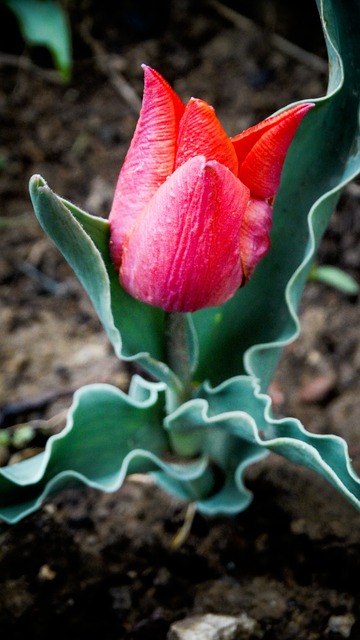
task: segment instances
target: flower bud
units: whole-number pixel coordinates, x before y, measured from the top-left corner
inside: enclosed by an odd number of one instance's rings
[[[227,136],[210,105],[201,100],[192,98],[186,107],[159,73],[144,65],[145,83],[142,109],[130,147],[119,175],[110,216],[110,254],[121,284],[132,296],[170,312],[190,312],[224,303],[249,280],[257,264],[270,248],[269,234],[272,218],[271,204],[279,187],[282,168],[286,154],[300,121],[313,105],[309,103],[299,105],[266,120],[231,139]]]

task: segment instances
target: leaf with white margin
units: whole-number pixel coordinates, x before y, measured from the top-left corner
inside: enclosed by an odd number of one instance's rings
[[[181,465],[163,462],[162,458],[168,451],[167,435],[162,426],[164,406],[164,384],[147,382],[138,376],[134,376],[128,395],[110,385],[96,384],[86,386],[75,392],[73,404],[68,413],[66,426],[62,432],[49,438],[44,452],[14,465],[0,468],[0,518],[12,524],[36,510],[47,496],[66,487],[82,484],[108,492],[113,492],[119,488],[128,474],[161,470],[176,485],[187,487],[186,495],[194,499],[204,494],[207,487],[208,462],[205,456]]]
[[[46,495],[71,482],[78,481],[111,492],[121,485],[126,473],[134,471],[143,471],[157,467],[151,458],[162,453],[168,448],[162,425],[163,399],[163,384],[154,385],[137,378],[129,395],[109,385],[103,384],[95,384],[86,386],[77,391],[74,396],[73,404],[68,413],[67,424],[63,431],[49,438],[44,452],[18,464],[0,468],[0,515],[8,521],[14,522],[37,508]]]
[[[306,116],[300,125],[286,158],[279,192],[275,202],[270,251],[257,267],[249,283],[235,295],[233,299],[221,307],[199,311],[193,317],[200,344],[200,361],[196,376],[198,380],[209,379],[215,385],[229,378],[246,372],[260,380],[262,390],[266,391],[283,346],[298,337],[299,323],[296,309],[318,246],[343,187],[357,176],[360,170],[359,116],[360,74],[360,43],[358,27],[360,23],[360,5],[358,0],[318,0],[321,20],[329,55],[330,69],[328,93],[326,97],[313,100],[316,106]]]
[[[90,215],[57,195],[51,190],[41,176],[35,174],[30,181],[30,194],[36,215],[43,229],[53,241],[73,269],[89,296],[105,329],[118,357],[126,361],[135,361],[158,380],[162,381],[172,387],[179,387],[179,381],[166,363],[165,328],[163,311],[139,301],[131,296],[120,286],[118,276],[111,262],[109,251],[109,224],[107,220]],[[189,329],[189,340],[194,368],[197,360],[197,342],[193,339],[190,322]]]
[[[275,207],[272,249],[259,266],[251,282],[224,307],[193,314],[200,341],[200,362],[198,373],[215,381],[243,370],[243,357],[245,352],[245,368],[252,376],[236,376],[213,390],[205,384],[198,389],[198,397],[182,406],[165,420],[168,436],[185,455],[201,456],[190,465],[168,465],[160,460],[168,446],[160,423],[150,421],[154,430],[142,435],[149,448],[129,450],[130,442],[125,424],[115,470],[115,457],[106,458],[106,431],[102,432],[103,458],[108,465],[91,470],[78,448],[71,450],[74,471],[65,463],[66,447],[57,446],[58,437],[50,439],[47,452],[29,461],[2,470],[0,474],[0,497],[9,521],[14,521],[35,508],[50,491],[72,478],[106,490],[117,488],[129,470],[152,469],[158,479],[171,490],[189,499],[195,500],[204,513],[234,513],[246,507],[251,497],[241,478],[246,466],[270,450],[316,470],[338,488],[355,506],[359,507],[359,480],[352,469],[344,440],[335,436],[321,436],[307,433],[300,423],[293,419],[273,420],[270,414],[270,399],[261,392],[267,387],[282,346],[296,337],[298,330],[297,303],[317,246],[343,186],[359,172],[359,123],[360,51],[357,29],[360,7],[355,1],[323,0],[320,4],[322,19],[331,65],[328,97],[316,101],[317,107],[309,113],[292,145],[284,170],[282,183]],[[64,232],[56,222],[57,215],[65,222],[66,240],[73,244],[70,261],[87,288],[118,354],[123,353],[128,359],[144,358],[148,369],[155,357],[154,374],[173,385],[172,375],[162,363],[164,356],[163,327],[153,311],[147,315],[144,304],[133,310],[137,321],[144,312],[143,329],[150,321],[149,332],[138,338],[152,342],[138,358],[135,344],[130,347],[131,338],[123,347],[120,337],[121,309],[125,314],[127,304],[115,302],[119,287],[115,275],[116,292],[107,261],[108,224],[83,212],[45,189],[45,182],[33,182],[36,199],[49,198],[50,218],[39,204],[40,217],[45,229],[48,221],[52,219],[50,231]],[[77,397],[85,399],[80,412],[75,409],[69,414],[69,428],[62,437],[71,439],[86,418],[95,430],[104,423],[104,409],[92,425],[92,391],[80,390]],[[132,406],[130,398],[121,400],[125,419],[134,425],[137,418],[128,416],[128,410],[144,417],[149,408]],[[211,495],[211,469],[214,464],[222,471],[224,483]],[[99,300],[101,291],[91,281],[93,270],[105,286],[104,301]],[[91,274],[87,277],[78,259],[79,250]],[[144,392],[139,385],[133,396],[141,398]],[[62,252],[68,259],[66,241]],[[135,325],[134,342],[138,340]],[[18,506],[12,506],[14,496]]]
[[[200,452],[207,455],[212,462],[223,472],[225,480],[223,487],[216,493],[197,501],[198,510],[210,515],[236,513],[246,506],[251,499],[251,495],[245,487],[242,477],[247,466],[269,452],[276,453],[313,470],[325,478],[358,509],[360,508],[360,479],[353,471],[346,444],[339,436],[313,434],[306,431],[298,419],[288,418],[279,420],[272,418],[270,410],[271,401],[268,395],[261,394],[259,385],[249,376],[238,376],[223,383],[214,389],[207,382],[198,389],[197,398],[184,405],[165,420],[169,435],[179,449],[183,446],[186,450],[187,455],[197,456]],[[172,483],[161,473],[161,483],[165,488],[172,489]]]

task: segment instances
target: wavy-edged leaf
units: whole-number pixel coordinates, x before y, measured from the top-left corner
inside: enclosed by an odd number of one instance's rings
[[[14,522],[36,509],[47,495],[69,483],[85,483],[90,486],[107,491],[113,491],[121,485],[126,474],[132,472],[148,471],[157,467],[154,457],[166,451],[167,444],[162,427],[163,397],[163,385],[148,383],[138,378],[129,396],[108,384],[96,384],[85,386],[75,393],[73,404],[68,413],[67,424],[63,431],[49,439],[44,452],[20,463],[0,469],[0,515],[9,522]]]
[[[271,398],[261,393],[259,387],[250,376],[239,376],[229,380],[214,388],[205,382],[198,390],[197,398],[181,406],[165,420],[168,438],[185,457],[175,464],[163,461],[168,450],[168,439],[162,427],[163,398],[161,397],[162,385],[146,382],[135,376],[129,396],[109,385],[90,385],[77,392],[63,432],[49,439],[45,452],[31,459],[0,470],[0,516],[8,522],[14,522],[34,511],[48,495],[66,486],[82,483],[104,491],[114,491],[120,487],[128,473],[149,471],[165,489],[184,499],[195,501],[199,510],[209,515],[238,513],[248,506],[253,496],[243,481],[244,473],[249,465],[259,460],[269,452],[276,453],[312,469],[324,477],[356,507],[360,509],[360,480],[353,471],[345,442],[337,436],[309,434],[297,419],[274,420],[270,413]]]
[[[89,296],[107,333],[117,355],[124,360],[135,360],[157,379],[173,387],[179,385],[176,377],[166,364],[164,321],[164,311],[145,304],[133,298],[120,286],[117,274],[112,265],[109,252],[109,221],[91,215],[53,193],[44,180],[36,174],[30,181],[30,193],[35,212],[42,227],[59,249],[73,269]],[[196,345],[194,341],[192,352],[196,359]]]
[[[356,1],[324,0],[320,5],[331,65],[328,97],[316,101],[317,106],[304,121],[287,160],[280,193],[277,199],[271,251],[258,268],[250,284],[224,307],[195,314],[194,321],[199,334],[201,353],[199,376],[221,381],[220,387],[212,388],[206,383],[199,387],[196,398],[178,408],[165,422],[167,438],[162,426],[163,399],[159,398],[160,386],[134,380],[129,397],[105,385],[93,385],[77,392],[65,432],[50,439],[45,453],[28,461],[0,470],[0,502],[4,519],[14,522],[34,509],[44,497],[67,482],[76,480],[109,491],[119,487],[127,471],[151,470],[162,484],[182,497],[196,501],[204,513],[234,513],[246,507],[252,497],[243,482],[243,473],[248,465],[271,451],[312,468],[326,478],[359,509],[360,505],[360,481],[351,467],[346,445],[340,437],[309,434],[296,419],[273,420],[270,411],[270,399],[264,393],[282,346],[297,335],[298,321],[295,310],[315,251],[343,185],[359,172],[358,127],[360,72],[357,27],[360,9]],[[140,354],[148,365],[155,357],[154,370],[161,379],[174,383],[166,367],[161,374],[163,352],[161,319],[146,315],[146,305],[138,303],[139,323],[143,311],[150,328],[147,336],[133,335],[134,345],[128,337],[123,346],[119,334],[123,295],[109,270],[107,223],[82,212],[54,195],[41,180],[33,182],[33,197],[41,223],[60,248],[83,282],[118,353],[134,359],[137,340],[150,340],[149,352]],[[167,450],[170,441],[179,453],[194,461],[190,464],[166,464],[161,458]],[[222,472],[223,483],[219,488],[214,485],[213,465]],[[243,369],[243,355],[248,376],[233,376]],[[105,287],[104,291],[91,281],[94,275]],[[90,270],[87,276],[81,261]],[[221,382],[228,375],[232,376],[230,380]]]
[[[68,413],[67,424],[62,432],[49,438],[44,452],[20,463],[0,469],[0,518],[10,523],[15,523],[36,510],[47,496],[68,486],[83,484],[102,491],[113,492],[119,488],[128,474],[152,472],[159,482],[166,477],[167,487],[180,497],[194,501],[209,493],[213,478],[207,454],[201,455],[195,459],[176,462],[165,462],[169,451],[167,434],[162,425],[164,406],[164,385],[160,383],[150,383],[135,375],[132,381],[128,395],[108,384],[94,384],[83,387],[75,393],[73,404]]]
[[[338,436],[312,434],[306,431],[300,421],[292,418],[277,420],[272,418],[270,410],[271,400],[268,396],[261,393],[259,385],[249,376],[238,376],[223,383],[214,389],[207,382],[198,390],[198,398],[188,402],[167,418],[166,424],[170,437],[179,450],[185,446],[187,454],[195,456],[202,452],[223,472],[224,483],[219,491],[198,501],[198,509],[207,514],[235,513],[245,508],[252,498],[243,481],[243,474],[248,465],[259,459],[268,452],[276,453],[288,459],[312,469],[325,478],[356,507],[360,510],[360,479],[355,473],[351,465],[346,443]],[[161,474],[162,486],[172,489],[172,485]]]
[[[271,236],[271,250],[258,266],[250,282],[222,307],[197,312],[194,316],[194,324],[198,334],[200,346],[200,360],[197,376],[199,380],[208,378],[215,384],[245,371],[260,379],[263,391],[267,388],[283,346],[298,335],[299,325],[296,308],[317,247],[344,185],[355,177],[360,169],[359,121],[360,53],[358,30],[360,19],[360,4],[355,0],[344,3],[340,0],[319,0],[319,9],[329,55],[330,71],[328,96],[315,100],[316,107],[309,112],[301,124],[289,151],[283,171],[280,189],[274,207],[274,221]]]

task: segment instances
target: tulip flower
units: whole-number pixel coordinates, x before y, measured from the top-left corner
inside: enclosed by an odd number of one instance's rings
[[[312,104],[300,104],[266,120],[231,139],[226,134],[210,105],[199,99],[192,98],[185,106],[160,74],[148,66],[144,66],[145,82],[142,107],[134,135],[118,179],[110,216],[110,253],[122,287],[137,299],[171,312],[191,312],[203,308],[222,304],[232,297],[236,291],[248,281],[258,263],[270,247],[269,233],[272,221],[272,203],[279,187],[281,173],[286,154],[298,126]]]

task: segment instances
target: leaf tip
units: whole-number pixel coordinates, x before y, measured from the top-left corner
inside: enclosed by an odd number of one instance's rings
[[[38,174],[35,174],[30,178],[29,185],[30,194],[36,193],[39,189],[47,186],[47,185],[46,181],[42,178],[42,176]]]

